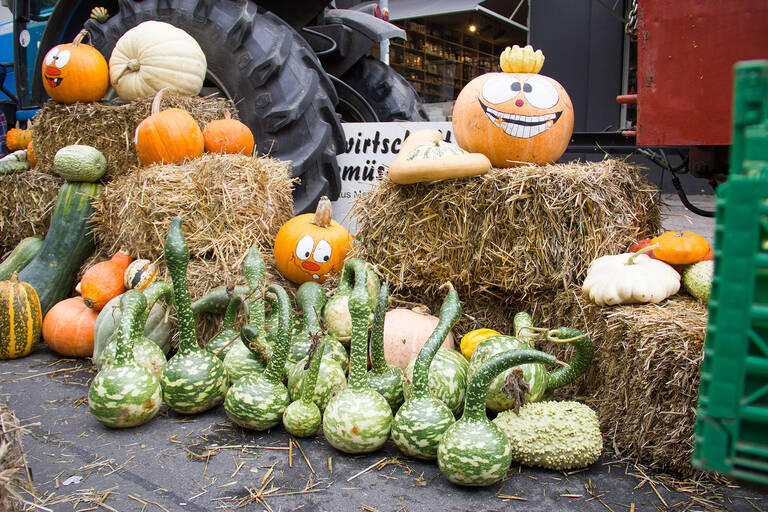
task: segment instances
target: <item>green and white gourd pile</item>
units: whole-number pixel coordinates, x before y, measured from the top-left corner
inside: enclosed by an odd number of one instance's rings
[[[427,460],[434,459],[437,455],[437,448],[443,434],[455,420],[453,413],[445,403],[430,394],[428,385],[430,365],[441,344],[461,314],[461,305],[457,294],[452,285],[448,283],[448,292],[441,307],[438,323],[416,358],[413,370],[413,386],[411,395],[399,409],[394,419],[392,427],[392,439],[400,450],[406,455]]]
[[[181,229],[181,219],[176,217],[172,219],[166,239],[164,250],[165,261],[173,282],[174,302],[176,306],[179,335],[179,350],[165,365],[161,378],[164,400],[172,410],[182,414],[193,414],[202,412],[217,406],[223,402],[228,386],[228,378],[222,362],[215,356],[199,346],[197,338],[186,273],[189,260],[189,251]]]
[[[373,324],[370,335],[370,347],[371,369],[366,375],[366,379],[369,386],[383,396],[387,401],[394,414],[402,404],[404,400],[403,387],[405,378],[401,368],[386,363],[384,352],[383,338],[384,324],[389,295],[388,283],[383,283],[380,288]]]
[[[327,301],[325,291],[319,283],[312,281],[308,281],[300,285],[296,293],[296,303],[302,314],[299,330],[292,337],[291,351],[289,357],[290,367],[307,356],[309,349],[312,344],[310,333],[320,333],[322,330],[320,325],[319,316],[323,310]],[[331,335],[326,335],[325,340],[325,355],[336,361],[345,370],[349,360],[345,346]]]
[[[536,362],[554,365],[557,361],[554,356],[534,350],[514,350],[497,354],[486,361],[477,371],[471,380],[467,392],[465,407],[462,417],[445,431],[440,442],[437,455],[438,464],[445,477],[452,483],[469,486],[485,486],[490,485],[504,478],[511,464],[512,454],[509,440],[502,430],[486,417],[485,399],[491,381],[502,371],[521,364]]]
[[[257,430],[266,430],[280,423],[284,412],[290,401],[288,391],[282,380],[283,372],[289,349],[291,324],[290,316],[291,306],[290,300],[285,290],[277,285],[270,285],[267,290],[277,296],[278,309],[278,336],[272,349],[266,369],[262,372],[247,375],[233,384],[227,393],[225,403],[226,413],[234,423],[245,428]]]
[[[469,377],[469,364],[464,356],[455,350],[444,347],[440,347],[432,360],[429,369],[429,380],[428,385],[429,393],[445,403],[453,413],[455,417],[459,417],[463,409],[466,389]],[[412,393],[413,370],[415,363],[415,358],[406,368],[404,386],[404,395],[406,399],[410,397]]]
[[[378,393],[369,387],[366,379],[368,336],[368,319],[370,312],[370,298],[367,291],[364,267],[358,266],[355,270],[355,284],[352,292],[348,299],[348,304],[352,317],[350,370],[348,386],[330,399],[323,416],[323,429],[325,437],[334,448],[347,453],[368,453],[379,449],[388,440],[392,421],[392,411],[386,400]]]
[[[309,360],[300,390],[298,398],[289,405],[284,412],[282,420],[284,426],[289,433],[297,437],[308,437],[314,435],[320,427],[322,419],[321,411],[313,399],[313,395],[324,351],[324,341],[319,334],[315,334],[315,342],[311,345],[307,356]]]
[[[122,316],[118,330],[115,355],[111,365],[98,373],[92,381],[88,395],[89,410],[97,420],[108,427],[117,428],[134,427],[145,423],[153,418],[159,409],[162,402],[162,391],[158,378],[145,368],[135,362],[132,352],[132,345],[142,332],[142,312],[146,307],[146,299],[140,291],[129,290],[122,295],[121,302]]]
[[[349,347],[352,327],[352,321],[348,302],[358,278],[360,266],[366,273],[367,304],[369,308],[369,318],[375,308],[380,282],[378,277],[371,267],[360,258],[350,258],[345,263],[340,273],[338,285],[334,295],[329,298],[323,310],[323,316],[328,334],[341,342],[345,347]]]
[[[238,339],[239,333],[234,327],[239,312],[244,303],[244,299],[241,295],[234,293],[234,289],[225,313],[221,329],[213,338],[206,343],[205,347],[207,351],[218,357],[222,361]]]

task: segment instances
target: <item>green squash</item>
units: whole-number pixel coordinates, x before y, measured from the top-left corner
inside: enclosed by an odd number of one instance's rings
[[[323,421],[323,431],[328,442],[336,449],[348,453],[368,453],[379,449],[389,438],[392,416],[391,408],[385,399],[378,393],[369,387],[365,378],[367,362],[368,328],[370,309],[369,297],[364,276],[365,270],[363,266],[357,266],[355,284],[348,301],[352,320],[350,373],[348,386],[331,398],[324,412]]]
[[[321,411],[325,410],[332,396],[344,389],[347,385],[347,381],[344,369],[342,369],[332,355],[328,353],[327,344],[321,359],[318,376],[313,392],[312,399]],[[306,372],[307,357],[295,363],[288,375],[288,387],[292,399],[297,400],[301,393]],[[325,338],[326,342],[330,338]]]
[[[12,251],[0,264],[0,281],[7,281],[13,273],[21,270],[38,254],[43,244],[43,240],[38,237],[27,237],[20,241]]]
[[[260,373],[247,375],[233,384],[227,393],[225,403],[225,410],[229,418],[236,424],[242,427],[257,430],[266,430],[280,423],[284,412],[290,401],[288,391],[282,381],[282,377],[289,350],[290,338],[290,317],[291,303],[286,291],[278,285],[271,285],[267,289],[276,296],[280,315],[278,325],[278,337],[272,350],[266,369]]]
[[[464,411],[462,417],[447,429],[442,436],[437,452],[438,464],[443,475],[452,483],[469,486],[486,486],[497,482],[505,477],[511,464],[512,452],[508,438],[499,427],[489,421],[486,415],[485,400],[490,382],[502,371],[521,364],[535,362],[552,365],[558,362],[554,356],[533,350],[512,350],[495,355],[489,359],[477,370],[468,387]]]
[[[206,343],[205,347],[207,351],[215,355],[223,361],[235,342],[239,340],[239,333],[234,327],[238,312],[244,303],[244,298],[240,295],[232,293],[230,301],[225,313],[221,329],[219,333]]]
[[[267,367],[271,347],[262,344],[258,329],[250,325],[244,325],[241,329],[239,339],[235,340],[231,348],[225,357],[223,363],[231,383],[235,383],[242,378],[248,375],[261,372]]]
[[[385,360],[383,342],[384,321],[388,303],[389,293],[388,283],[384,283],[380,288],[372,329],[370,335],[370,347],[371,369],[366,375],[367,384],[385,398],[394,414],[402,404],[404,400],[403,388],[405,379],[402,369],[396,366],[387,364]]]
[[[162,402],[161,386],[157,377],[134,361],[132,353],[132,345],[141,335],[142,313],[146,306],[146,299],[140,291],[130,290],[121,296],[121,308],[123,312],[118,331],[116,352],[112,364],[98,373],[94,378],[90,386],[88,396],[89,410],[96,419],[108,427],[121,428],[137,426],[147,422],[155,416]]]
[[[375,307],[380,285],[379,279],[372,267],[359,258],[350,258],[345,263],[341,271],[336,292],[326,303],[323,309],[323,316],[328,333],[348,347],[351,334],[351,316],[348,301],[353,289],[358,279],[363,279],[366,284],[367,298],[366,303],[369,308],[369,323],[372,318],[372,313]]]
[[[291,346],[288,360],[291,367],[298,361],[306,357],[312,343],[310,333],[320,333],[319,315],[323,308],[326,302],[325,291],[319,283],[313,281],[309,281],[300,285],[296,293],[296,303],[302,313],[301,321],[299,330],[292,337]]]
[[[468,372],[469,364],[462,354],[455,350],[441,347],[437,352],[430,365],[428,387],[430,394],[445,403],[456,417],[460,416],[463,410],[466,388],[468,381]],[[416,360],[414,359],[406,366],[404,385],[404,395],[407,400],[412,394],[413,369]]]
[[[100,179],[106,171],[107,162],[105,157],[98,149],[85,145],[69,145],[58,150],[54,157],[54,168],[57,174],[68,181],[73,182],[94,182]]]
[[[192,310],[187,279],[187,268],[189,261],[189,251],[181,229],[181,219],[175,216],[172,220],[166,239],[164,250],[165,261],[173,282],[174,301],[176,308],[179,333],[179,348],[177,353],[168,361],[163,370],[161,378],[164,400],[172,410],[182,414],[194,414],[208,410],[222,403],[228,387],[228,378],[223,365],[219,359],[199,346],[196,335],[194,318]]]
[[[289,433],[297,437],[308,437],[314,435],[318,430],[321,424],[321,411],[313,399],[314,391],[324,350],[324,342],[321,335],[316,334],[307,356],[309,361],[298,398],[289,405],[284,412],[282,420],[284,426]]]

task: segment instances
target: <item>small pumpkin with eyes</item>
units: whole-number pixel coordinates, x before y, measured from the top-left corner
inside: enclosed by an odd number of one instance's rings
[[[275,238],[274,249],[275,260],[279,271],[288,279],[298,285],[308,281],[323,282],[329,274],[336,274],[342,269],[346,255],[351,249],[352,239],[348,230],[332,219],[332,207],[329,199],[323,196],[318,203],[316,212],[296,216],[286,222],[279,230]]]
[[[71,43],[57,45],[50,50],[44,58],[41,71],[45,90],[52,99],[60,103],[69,104],[77,102],[92,102],[99,101],[107,92],[109,85],[109,73],[106,60],[102,54],[92,46],[84,43],[83,39],[89,33],[83,28]]]
[[[486,155],[495,167],[505,168],[526,163],[545,164],[555,162],[564,152],[569,142],[573,129],[574,117],[572,103],[565,89],[555,79],[539,74],[545,59],[540,50],[534,51],[530,45],[522,48],[516,45],[505,50],[499,59],[503,73],[488,73],[475,78],[462,89],[454,105],[452,123],[457,144],[465,150]]]

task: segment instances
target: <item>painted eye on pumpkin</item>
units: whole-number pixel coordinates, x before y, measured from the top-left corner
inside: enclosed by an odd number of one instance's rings
[[[45,58],[45,65],[49,66],[52,65],[59,51],[59,48],[53,48],[53,49],[49,51]]]
[[[320,262],[324,263],[329,261],[332,253],[332,248],[330,244],[325,240],[320,240],[317,244],[313,254],[313,258],[316,262]]]
[[[489,79],[483,86],[482,91],[482,95],[485,100],[491,103],[497,104],[504,103],[512,99],[518,95],[522,87],[521,81],[512,76],[499,76]]]
[[[296,246],[295,252],[298,259],[303,261],[308,259],[312,254],[312,250],[314,246],[314,240],[311,235],[306,235],[299,240]]]
[[[55,66],[60,69],[67,65],[69,61],[71,56],[71,52],[69,50],[65,50],[60,52],[55,58]]]
[[[537,75],[536,75],[528,78],[524,86],[524,94],[528,102],[533,106],[540,109],[547,109],[556,105],[559,100],[559,94],[553,85],[545,78]]]

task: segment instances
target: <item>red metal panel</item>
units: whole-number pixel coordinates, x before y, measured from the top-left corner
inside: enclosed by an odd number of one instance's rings
[[[768,0],[638,0],[638,69],[637,73],[638,99],[637,145],[730,145],[733,65],[736,61],[768,57]]]

